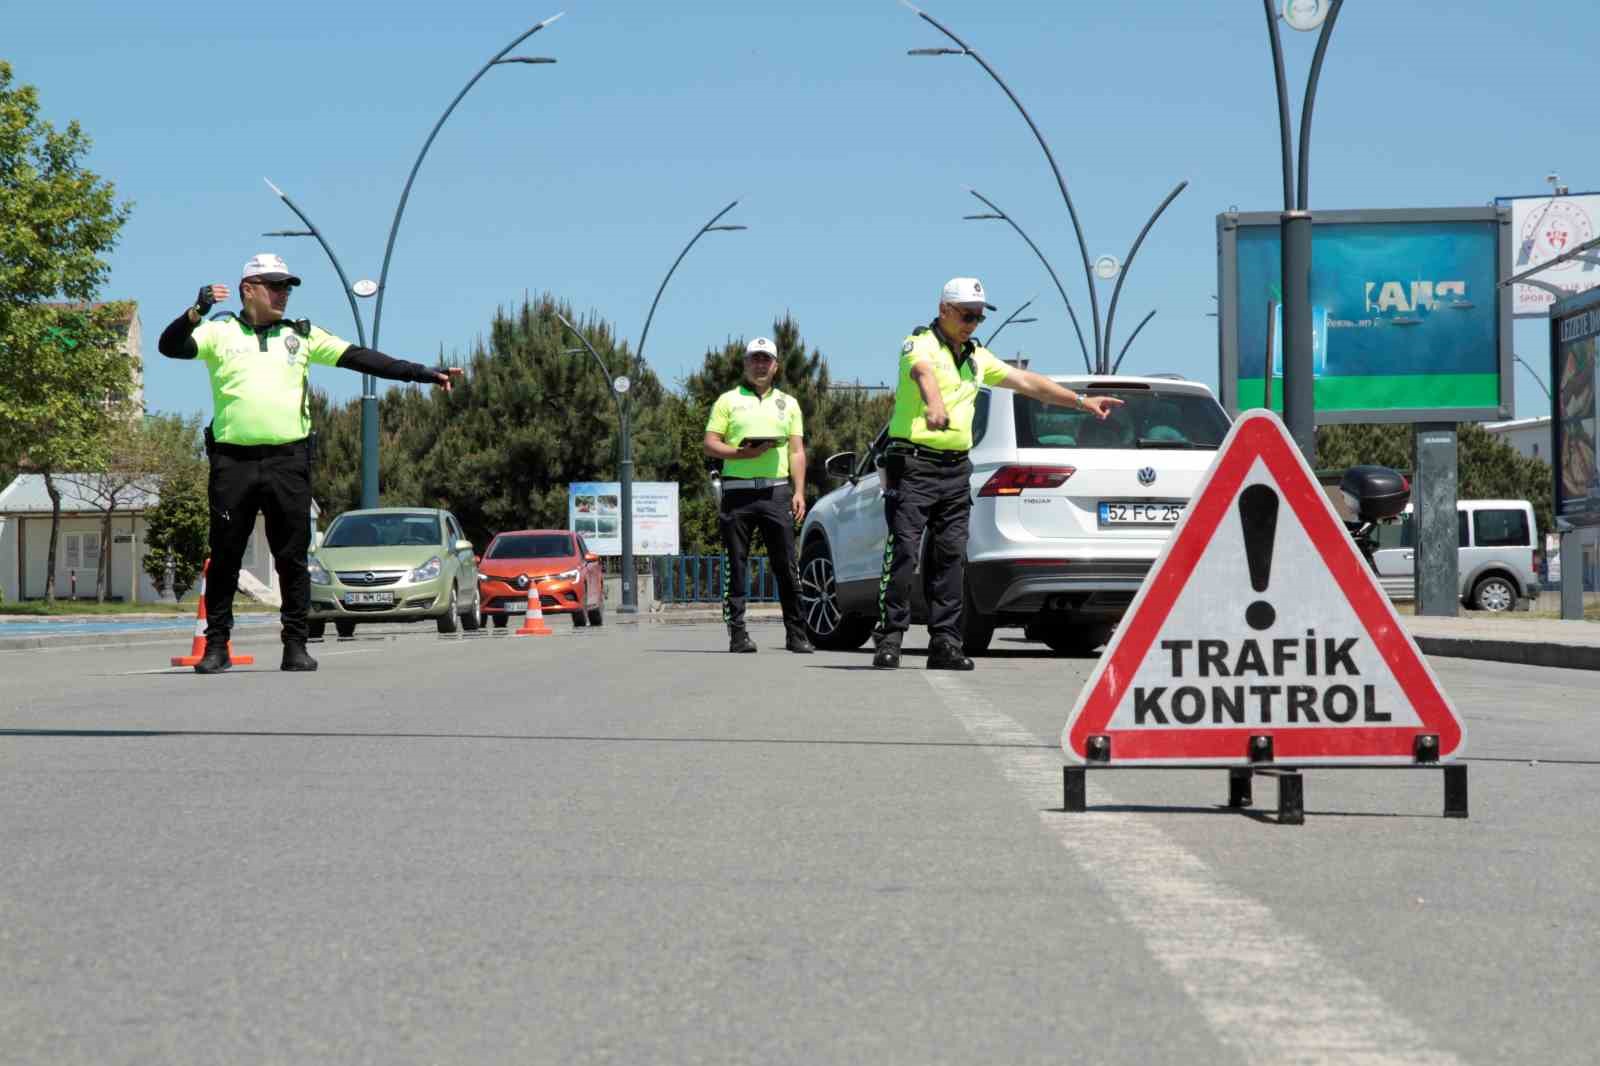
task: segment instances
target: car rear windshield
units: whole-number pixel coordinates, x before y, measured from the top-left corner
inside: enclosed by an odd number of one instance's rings
[[[1222,407],[1212,398],[1203,394],[1145,389],[1092,389],[1090,395],[1109,395],[1125,401],[1104,422],[1089,412],[1048,405],[1020,394],[1015,394],[1016,435],[1019,448],[1217,448],[1229,430],[1229,421]]]
[[[425,513],[393,513],[342,516],[334,522],[323,542],[323,546],[332,548],[351,547],[429,546],[440,544],[442,539],[437,515]]]
[[[568,557],[574,554],[572,540],[568,534],[526,534],[502,536],[494,541],[486,557],[490,559],[523,559]]]

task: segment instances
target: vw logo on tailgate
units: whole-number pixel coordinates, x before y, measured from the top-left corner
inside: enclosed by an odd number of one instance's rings
[[[1154,468],[1148,466],[1138,470],[1137,475],[1139,483],[1143,486],[1150,486],[1155,482],[1157,474]]]

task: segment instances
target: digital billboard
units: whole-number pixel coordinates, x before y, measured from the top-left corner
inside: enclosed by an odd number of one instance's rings
[[[1512,417],[1511,294],[1497,285],[1510,263],[1509,211],[1485,208],[1318,212],[1313,216],[1311,281],[1312,357],[1317,423],[1493,420]],[[1222,402],[1232,412],[1262,405],[1282,409],[1283,365],[1280,217],[1277,212],[1219,214],[1219,382]],[[1272,383],[1270,403],[1265,395],[1269,369]]]
[[[1600,525],[1600,469],[1597,465],[1597,451],[1600,447],[1600,416],[1597,412],[1597,341],[1600,337],[1600,291],[1559,300],[1551,308],[1551,379],[1556,388],[1551,453],[1555,487],[1555,515],[1575,526]]]

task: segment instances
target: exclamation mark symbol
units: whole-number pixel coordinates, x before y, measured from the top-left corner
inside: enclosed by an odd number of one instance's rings
[[[1243,489],[1238,504],[1252,589],[1258,594],[1265,593],[1269,585],[1279,503],[1279,495],[1270,486],[1257,484]],[[1254,630],[1263,631],[1272,626],[1276,617],[1274,608],[1264,600],[1257,600],[1246,607],[1245,620]]]

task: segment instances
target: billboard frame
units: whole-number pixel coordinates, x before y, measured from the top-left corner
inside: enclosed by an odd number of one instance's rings
[[[1550,457],[1553,478],[1552,489],[1553,519],[1557,526],[1557,532],[1600,526],[1600,512],[1570,516],[1562,513],[1563,497],[1562,491],[1565,453],[1562,438],[1563,420],[1559,402],[1562,352],[1561,324],[1575,315],[1600,310],[1600,286],[1559,300],[1552,304],[1549,313],[1550,383],[1555,392],[1552,398]]]
[[[1232,415],[1238,416],[1239,329],[1238,312],[1238,235],[1240,227],[1280,227],[1282,213],[1274,212],[1223,212],[1216,217],[1218,248],[1218,399]],[[1500,404],[1494,407],[1315,410],[1315,422],[1319,425],[1362,423],[1471,422],[1511,419],[1514,405],[1512,290],[1508,286],[1497,285],[1495,297],[1498,371],[1500,382]],[[1313,213],[1313,249],[1316,227],[1324,225],[1385,223],[1496,222],[1496,282],[1509,276],[1513,252],[1509,207],[1487,206],[1456,208],[1321,210]]]

